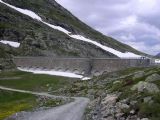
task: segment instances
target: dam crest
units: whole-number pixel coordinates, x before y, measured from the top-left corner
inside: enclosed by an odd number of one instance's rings
[[[104,73],[116,71],[121,70],[126,68],[135,67],[147,67],[152,65],[153,64],[152,59],[148,59],[126,58],[122,59],[118,58],[64,58],[46,57],[15,57],[14,56],[13,61],[17,67],[26,68],[32,68],[46,70],[65,71],[63,72],[68,71],[74,73],[80,74],[88,76],[88,75],[92,75],[96,76],[100,75]]]

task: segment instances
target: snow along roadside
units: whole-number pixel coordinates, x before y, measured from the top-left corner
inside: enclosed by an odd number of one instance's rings
[[[7,44],[13,47],[18,48],[20,45],[20,43],[11,41],[4,40],[0,40],[0,43]]]
[[[1,0],[0,1],[0,2],[20,12],[21,13],[26,15],[43,23],[52,28],[62,32],[66,34],[70,37],[75,39],[87,42],[95,45],[106,51],[114,54],[117,55],[117,56],[122,58],[127,57],[134,57],[139,58],[142,56],[129,52],[127,52],[123,53],[114,49],[103,45],[97,42],[90,39],[84,37],[80,35],[76,35],[70,34],[72,33],[63,28],[62,27],[53,25],[43,21],[40,16],[39,16],[35,13],[29,10],[24,9],[20,8],[14,6],[4,2]]]
[[[78,78],[82,80],[88,80],[92,78],[86,77],[84,77],[84,76],[69,72],[56,71],[52,70],[47,70],[35,69],[31,69],[30,67],[30,69],[18,67],[17,69],[21,70],[19,71],[31,72],[35,74],[44,74],[51,75],[60,76],[74,78]]]

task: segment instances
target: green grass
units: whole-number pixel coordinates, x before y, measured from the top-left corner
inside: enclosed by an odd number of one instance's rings
[[[6,91],[0,90],[0,120],[2,120],[7,117],[11,115],[16,113],[17,112],[25,110],[29,110],[36,106],[37,105],[36,101],[36,97],[32,95],[28,94],[13,92]]]
[[[46,96],[44,100],[44,98],[39,96],[35,96],[30,94],[15,92],[8,91],[2,90],[0,90],[0,120],[2,120],[7,117],[9,117],[9,116],[21,111],[29,111],[27,110],[31,111],[38,108],[43,107],[52,107],[57,106],[65,103],[64,102],[62,99],[56,99],[46,98]]]
[[[111,92],[112,93],[117,92],[121,92],[121,95],[120,95],[118,100],[122,100],[128,98],[132,101],[133,100],[135,100],[139,102],[135,106],[131,106],[131,109],[136,109],[137,115],[140,117],[147,117],[152,119],[153,120],[158,120],[158,117],[160,117],[159,113],[160,109],[155,107],[160,106],[160,95],[158,94],[150,94],[146,92],[142,93],[135,91],[130,90],[131,87],[140,81],[144,81],[148,74],[145,76],[141,78],[136,79],[132,80],[133,74],[124,78],[117,79],[117,77],[130,74],[140,70],[145,71],[145,73],[152,71],[157,71],[154,73],[159,73],[159,69],[151,67],[152,68],[132,68],[121,71],[115,73],[111,73],[107,75],[103,75],[102,77],[98,77],[88,81],[76,81],[70,78],[59,77],[47,75],[38,75],[30,73],[24,72],[19,71],[5,72],[0,73],[0,81],[0,85],[9,87],[14,88],[27,90],[40,91],[47,91],[50,87],[52,88],[51,93],[64,95],[75,96],[85,96],[89,97],[89,91],[93,89],[93,93],[91,93],[95,99],[107,90]],[[61,100],[53,101],[48,100],[48,101],[43,104],[39,105],[47,106],[58,105],[61,103]],[[149,96],[151,96],[154,102],[152,105],[144,103],[142,99]],[[108,75],[114,78],[114,77],[120,82],[115,82],[115,80],[111,81],[107,81],[108,77]],[[159,81],[155,83],[159,86],[160,86],[160,85]],[[124,110],[128,115],[128,110]],[[8,80],[7,79],[3,80],[1,78],[8,78]],[[10,78],[14,78],[15,79],[9,79]],[[15,78],[16,76],[17,78],[16,80]],[[56,92],[54,91],[57,90]]]
[[[71,78],[59,77],[47,75],[39,75],[26,72],[18,71],[6,71],[0,73],[0,85],[2,86],[19,89],[26,90],[37,91],[44,92],[46,91],[47,92],[49,88],[52,91],[57,90],[66,86],[68,86],[70,85],[72,81]],[[32,110],[33,108],[46,107],[52,107],[60,105],[64,103],[64,101],[60,99],[41,98],[28,94],[13,92],[9,92],[1,90],[0,93],[0,120],[1,120],[11,115],[21,111],[28,110]]]
[[[150,103],[144,103],[140,101],[139,102],[139,116],[143,117],[147,117],[146,116],[152,120],[158,120],[159,117],[160,119],[160,94],[158,93],[159,94],[150,95],[148,96],[152,96],[153,103],[149,104]]]
[[[128,68],[124,70],[119,71],[118,70],[119,74],[124,75],[130,74],[136,72],[136,71],[140,71],[145,69],[147,68],[139,67],[131,67],[133,68]]]
[[[58,90],[60,88],[64,88],[62,87],[69,86],[73,81],[73,79],[72,78],[68,78],[56,76],[44,75],[40,74],[35,74],[19,71],[11,71],[7,72],[4,72],[0,73],[0,85],[3,86],[13,88],[25,90],[40,91],[48,91],[49,87],[51,90],[51,91]],[[17,77],[16,79],[10,79],[14,77],[14,78]],[[5,78],[5,80],[2,79]]]
[[[62,88],[66,86],[69,86],[72,82],[71,78],[59,77],[47,75],[39,75],[26,72],[18,71],[6,71],[4,72],[0,72],[0,86],[3,86],[18,89],[27,90],[44,92],[48,92],[48,88],[49,89],[52,91],[59,90],[57,89]],[[63,104],[66,102],[61,99],[55,99],[39,97],[33,95],[22,93],[14,92],[10,92],[2,90],[0,90],[0,120],[1,120],[7,117],[20,111],[28,110],[32,110],[33,108],[46,107],[50,107],[57,106]]]

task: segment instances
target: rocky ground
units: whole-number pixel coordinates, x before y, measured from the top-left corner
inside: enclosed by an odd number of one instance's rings
[[[48,82],[46,87],[49,87],[44,90],[49,91],[49,94],[61,96],[66,96],[70,97],[72,96],[77,97],[81,96],[82,97],[86,97],[90,99],[90,102],[86,110],[85,115],[85,120],[159,120],[160,116],[160,67],[150,67],[146,68],[131,68],[124,70],[111,73],[107,73],[97,77],[92,78],[91,80],[85,81],[77,80],[73,80],[67,84],[66,82],[62,82],[62,87],[60,82],[57,89],[50,90],[50,87],[56,87],[56,84],[52,86],[53,82]],[[11,88],[17,88],[13,85],[10,85]],[[33,82],[38,83],[33,78]],[[2,81],[4,85],[9,83],[5,83]],[[45,79],[49,79],[47,76]],[[26,82],[25,79],[22,81]],[[29,82],[27,81],[26,85]],[[16,80],[19,81],[21,80]],[[29,88],[24,88],[27,89]]]
[[[65,94],[68,96],[83,96],[88,97],[92,100],[91,101],[86,111],[85,120],[159,120],[160,116],[160,68],[158,67],[151,67],[147,68],[132,68],[116,72],[104,74],[104,75],[98,77],[94,77],[92,80],[86,81],[76,81],[67,88],[67,86],[64,88],[59,89],[58,91],[54,91],[54,94]]]
[[[160,116],[160,108],[159,110],[160,104],[160,68],[146,68],[139,71],[135,70],[135,71],[130,73],[130,72],[123,76],[117,78],[115,73],[114,72],[115,77],[111,78],[106,77],[108,76],[103,77],[104,79],[103,81],[101,77],[99,80],[104,82],[101,82],[101,86],[105,86],[105,91],[101,92],[88,106],[88,110],[86,113],[86,120],[159,120]],[[107,79],[109,80],[107,84]]]

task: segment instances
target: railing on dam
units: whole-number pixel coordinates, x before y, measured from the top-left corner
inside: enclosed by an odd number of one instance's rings
[[[103,73],[104,72],[110,72],[119,70],[124,69],[130,67],[143,67],[150,66],[151,64],[151,60],[149,59],[128,58],[106,58],[66,58],[44,57],[14,57],[13,60],[17,67],[21,67],[36,68],[52,70],[61,71],[67,71],[74,72],[80,74],[91,75],[98,75]]]

